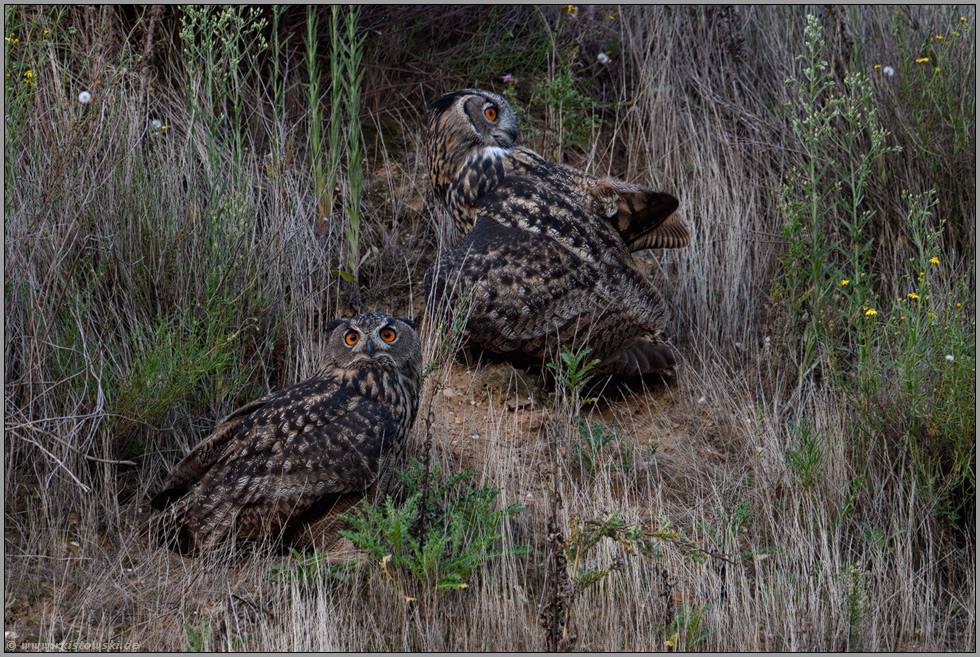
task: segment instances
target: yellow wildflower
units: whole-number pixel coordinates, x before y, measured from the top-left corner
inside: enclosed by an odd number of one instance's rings
[[[876,64],[875,66],[874,64],[874,69],[876,70],[881,68],[881,66],[880,64]]]
[[[931,258],[929,262],[932,264],[936,264],[937,265],[939,264],[939,260],[937,256],[936,258],[935,256]]]
[[[945,37],[942,35],[936,35],[936,39],[939,40],[941,40]]]
[[[925,57],[924,58],[920,58],[915,60],[916,63],[921,63],[928,62],[929,60],[929,58]]]
[[[866,311],[865,315],[869,317],[877,314],[877,312],[874,308],[870,308]]]
[[[914,292],[908,293],[908,298],[913,299],[919,299],[919,296]]]
[[[929,311],[928,313],[927,311],[927,316],[931,318],[936,318],[936,316],[933,312]]]
[[[958,302],[956,305],[956,307],[959,307],[957,308],[961,307],[961,303]]]
[[[847,279],[843,279],[840,281],[840,285],[842,286],[846,286],[848,285],[850,281]]]

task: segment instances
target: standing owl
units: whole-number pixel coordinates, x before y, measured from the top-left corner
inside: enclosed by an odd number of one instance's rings
[[[385,474],[387,465],[408,434],[416,416],[421,378],[421,344],[412,321],[369,312],[348,320],[336,320],[327,325],[332,331],[327,348],[327,363],[317,376],[254,401],[224,418],[215,431],[179,463],[150,504],[160,510],[166,539],[183,551],[209,549],[228,537],[256,539],[268,536],[290,538],[324,526],[325,521],[351,505]]]
[[[500,95],[470,88],[443,96],[428,106],[425,158],[432,187],[451,214],[458,243],[438,258],[426,275],[426,290],[438,303],[448,292],[467,295],[469,303],[466,333],[475,346],[500,354],[524,354],[535,359],[554,359],[561,346],[576,352],[590,347],[590,358],[600,359],[597,371],[627,376],[669,372],[676,365],[676,353],[662,335],[669,314],[660,293],[637,268],[630,253],[645,248],[678,248],[690,243],[689,230],[676,214],[678,199],[611,178],[598,178],[573,168],[546,161],[533,151],[517,146],[518,128],[516,113]]]

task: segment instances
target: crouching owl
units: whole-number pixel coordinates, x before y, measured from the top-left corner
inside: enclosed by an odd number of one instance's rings
[[[601,362],[596,371],[624,375],[673,372],[678,354],[663,335],[669,314],[661,294],[637,267],[630,253],[647,248],[676,248],[688,245],[691,233],[676,213],[678,199],[612,178],[599,178],[575,169],[546,161],[534,151],[518,146],[517,116],[504,98],[487,91],[468,89],[445,95],[429,105],[424,155],[432,188],[453,218],[457,243],[438,257],[426,274],[425,285],[433,307],[449,296],[466,299],[468,316],[465,332],[474,345],[499,354],[518,354],[551,361],[564,346],[576,353],[586,348]]]
[[[386,475],[393,456],[404,443],[416,417],[421,379],[421,344],[412,321],[369,312],[348,320],[331,321],[325,366],[317,375],[303,382],[265,396],[229,414],[214,431],[176,466],[150,504],[161,511],[156,523],[163,538],[178,550],[190,552],[210,548],[230,537],[242,539],[281,538],[301,544],[313,541],[312,532],[331,526],[331,519],[361,498]]]

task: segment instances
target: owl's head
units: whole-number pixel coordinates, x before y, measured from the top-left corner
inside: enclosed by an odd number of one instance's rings
[[[328,351],[335,365],[348,369],[381,365],[392,365],[412,378],[417,378],[421,368],[421,342],[415,329],[417,325],[411,320],[389,316],[382,313],[371,312],[359,315],[349,320],[334,320],[327,324],[327,329],[332,331],[328,345]]]
[[[434,140],[446,140],[464,148],[487,147],[512,148],[518,141],[518,122],[516,113],[502,96],[488,91],[476,89],[464,89],[444,95],[427,106],[429,116],[427,129],[430,143]]]

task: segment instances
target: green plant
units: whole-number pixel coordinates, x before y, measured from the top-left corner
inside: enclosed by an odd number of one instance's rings
[[[860,641],[867,610],[866,574],[859,567],[852,563],[847,563],[839,572],[838,577],[842,580],[843,592],[843,607],[842,612],[847,625],[848,635],[847,650],[852,651],[861,651],[861,645]]]
[[[469,482],[476,473],[465,471],[443,477],[436,462],[428,476],[433,485],[423,509],[423,498],[426,475],[421,465],[413,459],[408,470],[397,473],[405,486],[408,498],[399,506],[389,496],[382,506],[363,505],[352,513],[342,516],[353,528],[340,533],[368,552],[395,588],[406,598],[412,597],[406,592],[419,588],[426,597],[440,591],[465,589],[472,575],[489,562],[509,554],[525,554],[531,549],[525,546],[497,547],[502,535],[502,525],[507,518],[524,510],[516,503],[499,509],[496,499],[501,489],[472,487]],[[425,523],[425,541],[418,539]]]
[[[959,15],[959,8],[951,6],[917,30],[900,19],[892,21],[891,32],[896,44],[897,57],[894,76],[882,76],[881,81],[887,92],[881,94],[882,105],[891,110],[901,107],[895,114],[896,136],[914,152],[923,170],[929,171],[949,224],[946,244],[958,244],[962,248],[976,240],[969,235],[973,220],[950,200],[962,192],[976,196],[975,178],[976,112],[975,77],[976,47],[975,27],[967,17]],[[874,67],[880,75],[881,63]]]
[[[790,444],[787,448],[786,461],[788,466],[804,489],[812,491],[821,479],[827,451],[822,434],[812,426],[812,421],[808,416],[803,415],[793,422],[790,428],[791,438]]]
[[[304,41],[308,77],[307,92],[309,148],[314,191],[318,210],[317,233],[321,239],[326,237],[329,221],[332,216],[335,201],[334,197],[342,150],[340,131],[343,114],[339,110],[343,86],[338,82],[332,85],[330,120],[327,143],[327,162],[324,164],[324,146],[321,134],[321,128],[323,121],[321,103],[321,77],[317,52],[319,40],[317,33],[316,6],[308,5],[306,11],[306,30]],[[337,82],[340,78],[340,58],[337,52],[338,30],[337,12],[339,8],[334,5],[332,9],[331,34],[333,47],[331,51],[331,79]]]
[[[109,405],[114,417],[111,423],[113,435],[124,436],[138,424],[152,421],[182,400],[198,404],[209,403],[236,390],[241,400],[254,392],[244,389],[264,353],[271,348],[271,344],[249,344],[251,330],[256,320],[246,320],[234,330],[230,328],[236,308],[231,304],[222,306],[215,304],[209,308],[190,308],[180,316],[158,318],[156,327],[150,332],[136,331],[132,337],[133,349],[137,355],[132,368],[114,387],[109,397]],[[137,443],[126,447],[127,452],[137,453],[142,446]]]
[[[361,251],[361,204],[363,193],[363,171],[362,132],[360,122],[360,100],[364,71],[361,65],[365,35],[358,36],[357,31],[360,8],[352,5],[346,9],[341,26],[340,7],[334,4],[331,8],[331,69],[332,81],[331,96],[332,100],[329,151],[327,175],[323,183],[326,194],[326,210],[333,208],[333,189],[331,182],[339,165],[341,147],[346,146],[347,164],[346,168],[349,193],[345,205],[349,221],[344,230],[347,241],[346,270],[338,270],[334,272],[344,280],[354,284],[356,294],[360,294],[360,268],[372,261],[374,256],[364,256]],[[346,117],[346,139],[341,139],[339,124],[342,106]]]
[[[746,531],[754,519],[754,515],[751,510],[749,502],[744,500],[734,507],[730,512],[723,508],[718,511],[718,523],[713,526],[703,523],[698,523],[698,527],[704,531],[718,549],[724,553],[732,552],[736,550],[739,536]],[[745,558],[752,555],[769,551],[765,548],[755,548],[741,551],[741,556]]]
[[[886,154],[898,149],[886,146],[887,131],[880,127],[868,80],[859,74],[848,74],[839,88],[825,57],[825,44],[817,18],[808,15],[805,31],[806,52],[796,58],[802,62],[802,80],[792,78],[786,81],[796,88],[800,115],[791,117],[793,130],[804,151],[804,168],[794,170],[782,190],[781,210],[786,219],[782,230],[789,249],[778,256],[783,275],[774,288],[774,297],[785,300],[787,315],[784,342],[800,383],[819,367],[824,374],[839,377],[853,365],[866,372],[869,358],[868,321],[877,313],[872,274],[868,269],[872,239],[868,229],[874,213],[865,202],[870,179]]]
[[[587,347],[576,353],[563,346],[560,355],[560,361],[547,363],[547,367],[553,371],[558,385],[572,401],[572,406],[575,411],[574,415],[578,415],[581,394],[585,386],[592,377],[592,370],[601,362],[598,358],[589,361],[585,360],[592,349]]]
[[[576,61],[576,50],[568,49],[560,57],[555,70],[550,70],[548,76],[533,86],[531,104],[541,104],[545,109],[545,128],[556,134],[557,140],[555,152],[546,154],[560,161],[564,149],[591,136],[600,119],[597,114],[595,101],[580,89],[583,84],[576,77],[574,70]]]
[[[591,425],[581,418],[577,418],[578,429],[583,441],[572,445],[572,449],[577,453],[580,468],[587,473],[592,473],[599,469],[599,460],[604,448],[611,443],[620,443],[619,437],[607,431],[607,427],[602,422],[593,422]],[[604,467],[610,469],[629,469],[633,464],[632,450],[628,447],[620,445],[619,455],[620,459],[618,463],[610,463]]]
[[[197,626],[185,622],[184,627],[187,639],[182,649],[183,652],[211,652],[211,631],[210,622],[207,616],[201,616]]]
[[[570,612],[576,597],[583,591],[604,581],[614,572],[621,570],[626,564],[626,557],[619,557],[608,563],[588,566],[592,550],[606,539],[620,545],[626,554],[654,558],[662,557],[661,544],[669,544],[678,549],[685,558],[698,562],[708,553],[672,528],[670,521],[661,516],[655,529],[625,521],[617,510],[602,517],[583,521],[578,518],[571,520],[567,539],[549,520],[549,541],[552,545],[552,559],[554,568],[550,598],[542,608],[541,621],[547,633],[548,650],[572,649],[578,636],[569,626]]]
[[[342,563],[331,562],[329,553],[322,553],[314,548],[312,554],[306,555],[289,546],[288,552],[293,558],[295,562],[290,564],[276,564],[269,569],[268,576],[272,580],[282,582],[297,582],[300,586],[308,588],[325,579],[335,581],[348,581],[353,574],[361,570],[359,563],[355,561]]]
[[[895,548],[892,544],[896,538],[907,532],[907,530],[901,529],[887,534],[882,530],[862,521],[861,525],[865,531],[865,540],[872,545],[879,554],[886,556],[894,552]]]
[[[590,551],[605,538],[621,545],[627,554],[638,554],[642,556],[660,558],[661,554],[658,540],[676,543],[681,537],[665,527],[652,532],[638,524],[626,522],[617,510],[603,518],[587,520],[573,519],[569,526],[569,534],[565,546],[565,556],[569,563],[571,576],[577,584],[576,590],[581,591],[603,580],[611,573],[622,568],[625,562],[620,558],[609,564],[588,568],[584,564]]]
[[[248,85],[255,69],[239,66],[246,53],[265,50],[268,46],[263,35],[267,24],[258,7],[213,6],[183,5],[180,12],[180,38],[183,45],[183,59],[187,74],[187,100],[191,123],[187,131],[188,139],[199,136],[205,145],[208,158],[205,171],[209,184],[210,200],[213,204],[226,191],[223,177],[217,174],[226,170],[221,161],[225,145],[230,150],[234,166],[228,173],[233,181],[237,181],[244,164],[245,151],[250,135],[246,114]]]
[[[687,601],[682,601],[679,609],[666,627],[660,624],[654,624],[661,632],[665,638],[665,645],[671,650],[677,652],[686,652],[698,647],[706,641],[716,630],[702,629],[702,623],[705,612],[709,609],[710,605],[701,606],[696,608]]]
[[[943,219],[935,220],[936,193],[915,194],[903,190],[900,197],[908,218],[904,225],[911,257],[908,273],[895,272],[885,281],[872,262],[874,211],[867,201],[871,190],[886,176],[885,157],[898,149],[885,144],[891,137],[881,126],[868,79],[849,73],[840,85],[831,73],[818,20],[810,16],[805,32],[806,45],[801,78],[788,80],[796,89],[800,115],[792,118],[793,129],[804,151],[804,166],[794,171],[782,192],[783,230],[789,249],[778,257],[782,270],[772,294],[784,310],[782,333],[785,352],[795,371],[798,389],[808,378],[845,391],[846,404],[856,411],[854,444],[864,455],[872,445],[905,453],[916,483],[938,516],[955,523],[975,490],[975,329],[964,307],[973,297],[971,277],[975,264],[960,265],[957,279],[953,279],[954,265],[942,249],[948,233]],[[801,433],[787,451],[787,463],[807,489],[817,481],[823,457],[822,439],[801,424]]]

